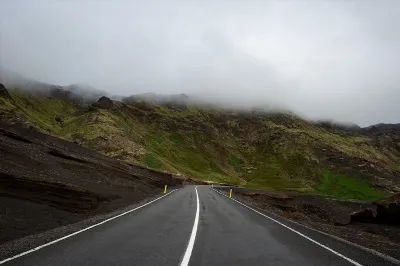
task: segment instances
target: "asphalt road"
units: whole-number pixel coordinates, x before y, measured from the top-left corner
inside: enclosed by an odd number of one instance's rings
[[[188,265],[248,265],[394,265],[370,253],[309,230],[302,228],[296,228],[284,221],[280,221],[283,225],[269,219],[205,186],[197,186],[197,194],[194,186],[187,186],[141,208],[63,240],[7,262],[4,265],[119,265]],[[292,230],[284,227],[289,225]]]

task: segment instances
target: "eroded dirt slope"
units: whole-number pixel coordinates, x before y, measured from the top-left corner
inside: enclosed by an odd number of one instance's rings
[[[99,213],[105,213],[136,202],[161,192],[165,185],[176,187],[182,185],[184,181],[169,174],[158,172],[110,158],[82,147],[76,144],[16,125],[0,123],[0,243],[84,219]]]

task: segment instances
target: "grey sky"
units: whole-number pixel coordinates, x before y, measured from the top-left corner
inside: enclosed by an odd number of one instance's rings
[[[129,95],[143,92],[196,94],[230,104],[241,106],[281,106],[311,118],[330,118],[341,121],[349,121],[364,125],[381,122],[400,123],[400,1],[394,0],[382,1],[351,0],[345,1],[254,1],[248,0],[218,1],[138,1],[89,1],[79,0],[45,1],[0,0],[0,65],[32,78],[56,84],[85,83],[114,94]]]

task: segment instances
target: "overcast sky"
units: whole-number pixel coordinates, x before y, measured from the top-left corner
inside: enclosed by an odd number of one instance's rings
[[[400,123],[400,1],[392,0],[294,1],[236,0],[190,1],[150,0],[90,1],[80,0],[46,1],[0,0],[0,65],[26,76],[51,83],[63,85],[74,83],[88,84],[115,95],[128,95],[146,92],[169,93],[184,93],[211,98],[228,104],[247,106],[280,106],[311,118],[327,118],[367,125],[380,122]]]

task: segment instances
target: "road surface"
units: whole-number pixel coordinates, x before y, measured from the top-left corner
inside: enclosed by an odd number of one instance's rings
[[[377,256],[315,232],[299,227],[295,227],[282,220],[274,221],[220,194],[206,186],[187,186],[134,211],[32,252],[5,262],[4,265],[49,265],[53,266],[72,265],[297,265],[393,265]],[[290,229],[284,226],[289,225]]]

